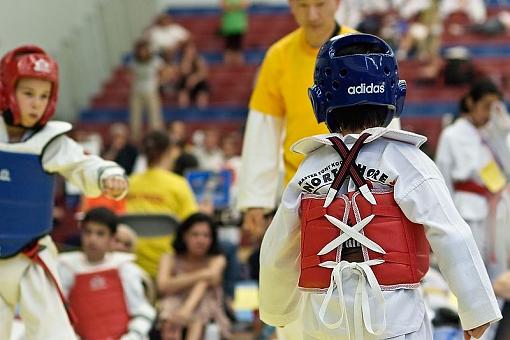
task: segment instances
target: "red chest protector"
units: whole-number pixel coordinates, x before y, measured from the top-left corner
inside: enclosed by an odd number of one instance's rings
[[[77,274],[75,277],[75,281],[69,295],[69,300],[71,307],[77,318],[77,322],[75,326],[75,330],[80,337],[85,340],[116,340],[126,333],[128,324],[130,318],[124,296],[124,292],[121,280],[117,269],[109,269],[91,273]]]
[[[330,281],[331,269],[320,267],[319,263],[330,261],[341,262],[342,247],[337,248],[323,255],[317,255],[322,248],[331,241],[339,236],[342,232],[325,218],[325,214],[335,217],[349,225],[353,225],[360,220],[372,214],[376,215],[368,225],[363,228],[362,233],[383,248],[387,254],[380,254],[363,246],[363,253],[365,261],[373,259],[383,259],[384,263],[371,267],[380,285],[388,289],[406,286],[416,286],[426,273],[429,267],[429,245],[425,235],[423,226],[411,222],[407,219],[393,199],[393,192],[388,193],[373,193],[378,205],[372,205],[361,195],[354,193],[335,199],[327,208],[323,208],[325,196],[304,196],[301,202],[301,271],[299,286],[303,288],[328,288]]]
[[[301,202],[301,269],[299,287],[307,289],[325,289],[329,287],[332,268],[322,268],[319,264],[329,261],[338,262],[342,261],[342,245],[325,252],[323,248],[344,233],[330,221],[332,217],[346,224],[343,226],[355,230],[358,223],[364,219],[369,220],[368,224],[356,231],[375,243],[383,249],[386,254],[375,252],[362,244],[364,261],[379,259],[385,262],[371,267],[379,284],[385,289],[394,289],[404,287],[412,288],[417,286],[429,268],[429,246],[423,226],[413,223],[407,219],[393,198],[393,192],[366,192],[368,187],[366,182],[361,176],[353,163],[364,141],[363,134],[350,151],[338,138],[332,137],[333,146],[342,157],[343,163],[327,195],[303,195]],[[361,190],[332,198],[331,192],[335,194],[348,173]],[[369,197],[372,203],[365,198]],[[371,215],[375,216],[367,219]]]

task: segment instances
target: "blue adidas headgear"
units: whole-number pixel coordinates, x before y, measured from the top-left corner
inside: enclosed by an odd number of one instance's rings
[[[402,110],[406,92],[406,80],[399,80],[398,67],[394,52],[388,44],[378,37],[367,34],[356,33],[333,37],[320,48],[316,61],[314,75],[314,84],[308,91],[318,123],[325,122],[330,130],[334,130],[334,122],[330,114],[333,109],[362,105],[373,105],[384,106],[388,108],[384,126],[388,125],[394,117],[398,117]],[[382,52],[374,53],[352,54],[345,55],[341,50],[352,45],[365,45],[377,47]]]

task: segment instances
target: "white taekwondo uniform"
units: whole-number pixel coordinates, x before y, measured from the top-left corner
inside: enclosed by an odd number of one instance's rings
[[[373,297],[382,295],[378,284],[365,286],[366,292],[372,298],[360,308],[375,317],[368,321],[364,314],[355,318],[353,310],[361,306],[354,306],[354,297],[358,284],[365,285],[353,269],[342,271],[343,301],[346,307],[344,321],[339,328],[330,329],[322,322],[319,314],[326,294],[301,290],[297,288],[300,272],[300,204],[303,193],[326,194],[333,178],[332,169],[338,169],[342,161],[326,137],[339,136],[349,148],[360,135],[347,135],[329,134],[307,138],[295,144],[294,150],[306,154],[305,159],[285,190],[279,209],[263,240],[260,258],[260,314],[263,321],[274,326],[283,326],[297,319],[302,312],[304,339],[352,339],[360,318],[364,318],[363,339],[383,339],[394,337],[409,339],[431,339],[431,331],[423,300],[418,289],[383,290],[384,304]],[[375,186],[392,187],[395,201],[408,219],[423,226],[430,245],[437,258],[439,266],[459,302],[459,313],[463,328],[468,329],[499,320],[501,316],[487,273],[469,227],[456,210],[440,172],[432,161],[417,148],[425,141],[425,137],[406,132],[381,128],[374,128],[363,131],[372,134],[365,143],[356,160],[357,166],[363,169],[364,178],[373,182]],[[341,317],[338,289],[334,289],[324,318],[329,322],[336,321]],[[366,325],[383,331],[378,337],[367,332]],[[339,189],[339,194],[357,189],[353,186],[347,190],[347,182]],[[347,332],[346,318],[351,332]],[[366,278],[366,273],[360,277]]]

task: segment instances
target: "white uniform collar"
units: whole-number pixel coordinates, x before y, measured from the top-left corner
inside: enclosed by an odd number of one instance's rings
[[[86,258],[84,253],[81,251],[74,251],[72,252],[67,252],[59,254],[59,261],[74,272],[77,273],[83,273],[92,272],[114,268],[117,268],[124,263],[129,262],[134,262],[135,258],[135,255],[130,253],[116,252],[110,252],[106,254],[104,260],[99,263],[89,263]]]
[[[8,138],[7,129],[6,125],[2,116],[0,116],[0,142],[6,143],[8,142]]]
[[[362,133],[369,133],[372,135],[366,139],[364,143],[368,143],[382,137],[411,144],[420,147],[427,139],[427,137],[404,130],[391,129],[382,127],[375,127],[364,130]],[[325,145],[333,145],[327,138],[334,136],[341,138],[346,144],[353,144],[361,134],[351,134],[344,136],[337,133],[328,133],[330,134],[325,134],[308,137],[302,139],[293,144],[291,148],[292,151],[306,155],[316,150]]]
[[[56,121],[50,121],[45,125],[51,127],[49,128],[57,133],[64,133],[69,131],[72,129],[72,125],[68,122]],[[7,128],[7,124],[5,122],[4,118],[0,114],[0,142],[5,143],[9,143]],[[27,129],[22,138],[21,143],[25,142],[33,133],[34,135],[34,130],[30,129]]]

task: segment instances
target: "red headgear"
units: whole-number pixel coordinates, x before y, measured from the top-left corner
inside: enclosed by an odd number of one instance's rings
[[[58,64],[42,49],[33,45],[25,45],[17,48],[7,53],[0,61],[0,111],[3,111],[4,115],[9,111],[12,116],[12,125],[19,125],[21,122],[21,116],[15,94],[17,83],[20,78],[25,77],[36,78],[51,81],[52,85],[49,102],[43,115],[38,123],[39,126],[44,126],[53,115],[55,111],[56,107],[58,92]]]

